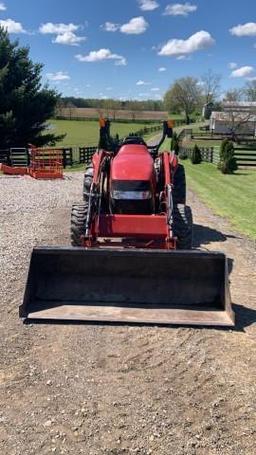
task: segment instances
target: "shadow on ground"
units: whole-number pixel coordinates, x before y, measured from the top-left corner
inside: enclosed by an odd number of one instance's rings
[[[193,245],[195,248],[212,243],[213,242],[224,242],[229,238],[239,238],[233,235],[227,235],[215,229],[210,228],[210,227],[197,224],[193,224]]]
[[[233,304],[232,306],[235,313],[235,320],[236,324],[235,326],[236,330],[241,331],[242,331],[246,328],[253,325],[254,324],[256,324],[256,310],[237,304]]]

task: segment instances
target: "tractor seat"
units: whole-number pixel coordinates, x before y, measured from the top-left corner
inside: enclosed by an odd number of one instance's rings
[[[146,144],[144,140],[139,136],[129,136],[125,138],[124,139],[121,144],[121,146],[125,145],[134,144],[138,145],[142,145],[146,146]]]

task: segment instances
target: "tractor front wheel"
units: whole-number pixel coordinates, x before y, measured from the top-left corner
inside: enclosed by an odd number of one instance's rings
[[[175,172],[174,171],[173,182],[173,201],[175,205],[178,204],[186,204],[186,179],[184,166],[180,164],[179,163]]]
[[[85,226],[88,208],[88,204],[86,203],[80,203],[78,204],[73,204],[71,212],[71,245],[75,247],[79,247],[82,246],[82,237],[85,233]]]
[[[92,182],[93,180],[93,165],[91,162],[88,167],[87,167],[84,175],[83,190],[83,197],[84,201],[88,201]]]
[[[182,204],[177,204],[179,205],[174,206],[173,213],[173,232],[177,239],[177,249],[182,250],[192,249],[192,241],[193,225],[192,212],[190,207]]]

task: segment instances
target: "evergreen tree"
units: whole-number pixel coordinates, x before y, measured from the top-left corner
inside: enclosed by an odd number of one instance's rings
[[[236,159],[234,155],[234,147],[233,142],[226,139],[222,141],[220,152],[220,160],[218,164],[218,169],[224,174],[232,174],[238,168]]]
[[[196,143],[195,145],[192,152],[190,159],[191,159],[192,164],[200,164],[202,161],[201,152],[198,146],[197,145]]]
[[[54,90],[42,85],[41,80],[42,65],[37,63],[33,63],[29,56],[29,48],[25,47],[20,47],[18,41],[11,42],[8,33],[4,28],[0,27],[0,147],[24,147],[31,143],[37,146],[42,146],[47,144],[54,145],[56,141],[61,140],[64,136],[56,136],[50,132],[42,134],[47,128],[46,121],[54,115],[55,108],[59,99],[58,93]]]

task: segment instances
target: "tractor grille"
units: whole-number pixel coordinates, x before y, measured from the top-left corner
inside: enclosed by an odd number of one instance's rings
[[[126,214],[149,214],[153,213],[153,207],[154,203],[152,195],[152,189],[149,181],[135,181],[120,180],[116,181],[112,181],[111,190],[111,204],[113,213]]]

